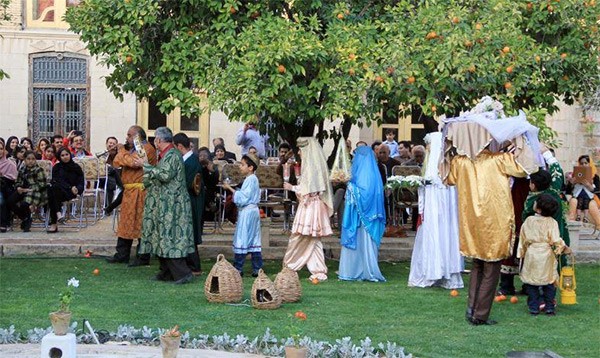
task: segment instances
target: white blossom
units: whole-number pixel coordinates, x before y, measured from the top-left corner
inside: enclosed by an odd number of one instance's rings
[[[67,286],[72,286],[76,288],[80,287],[79,286],[79,280],[75,279],[77,278],[72,277],[72,278],[68,280],[67,284],[69,285]]]

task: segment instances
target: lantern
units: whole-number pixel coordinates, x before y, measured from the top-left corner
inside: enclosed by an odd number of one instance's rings
[[[566,266],[562,267],[560,273],[559,286],[561,297],[561,303],[565,305],[571,305],[576,304],[576,284],[574,264],[574,260],[571,254],[570,258],[571,266]]]

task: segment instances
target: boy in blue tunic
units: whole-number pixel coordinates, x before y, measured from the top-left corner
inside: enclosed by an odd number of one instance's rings
[[[242,189],[236,190],[227,183],[223,183],[223,188],[231,192],[233,196],[233,200],[238,209],[238,218],[234,235],[233,243],[234,259],[234,267],[242,274],[243,267],[247,254],[250,253],[252,258],[252,276],[256,277],[263,264],[261,252],[261,236],[260,217],[258,205],[260,198],[260,189],[258,179],[254,173],[258,167],[258,158],[253,158],[248,155],[244,155],[241,160],[239,166],[241,174],[246,176],[241,188]]]

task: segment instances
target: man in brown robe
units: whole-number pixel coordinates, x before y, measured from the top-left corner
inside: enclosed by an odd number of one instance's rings
[[[106,260],[110,263],[127,263],[129,262],[133,240],[141,238],[141,232],[145,197],[146,193],[142,183],[143,179],[143,167],[136,164],[135,161],[139,156],[134,145],[134,139],[138,134],[144,147],[148,161],[151,165],[156,165],[156,151],[153,146],[146,141],[146,132],[139,126],[135,125],[130,127],[127,132],[126,145],[120,146],[118,152],[113,161],[113,167],[122,167],[121,178],[124,187],[117,234],[118,238],[115,255]],[[150,259],[150,254],[140,255],[138,254],[135,261],[129,265],[130,267],[144,265],[149,265]]]

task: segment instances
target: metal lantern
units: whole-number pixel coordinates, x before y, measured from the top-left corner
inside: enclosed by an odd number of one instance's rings
[[[559,286],[561,297],[561,303],[565,305],[571,305],[576,304],[576,283],[574,263],[574,259],[571,254],[570,259],[571,265],[562,267],[560,273]]]

